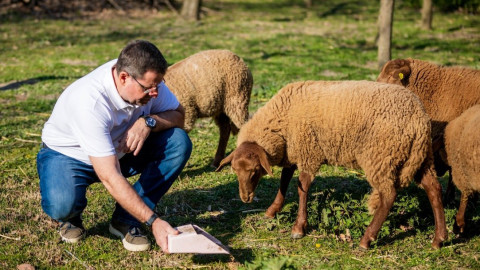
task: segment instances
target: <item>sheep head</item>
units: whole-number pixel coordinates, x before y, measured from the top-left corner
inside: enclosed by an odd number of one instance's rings
[[[239,192],[241,200],[246,203],[251,203],[254,197],[254,192],[258,184],[261,177],[267,174],[273,176],[267,157],[265,150],[255,142],[244,142],[237,147],[233,152],[221,161],[219,166],[216,170],[218,173],[226,164],[231,163],[231,166],[237,175],[237,177],[239,184]]]
[[[411,59],[397,59],[389,61],[383,66],[382,70],[377,79],[377,82],[381,82],[400,85],[405,87],[408,83],[410,74],[411,74],[411,67],[410,69]]]

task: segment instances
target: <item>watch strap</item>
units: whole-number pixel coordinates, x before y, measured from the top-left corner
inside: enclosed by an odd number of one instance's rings
[[[155,128],[156,124],[156,120],[149,115],[144,115],[146,116],[141,116],[145,121],[145,125],[150,128]],[[153,121],[153,125],[149,123],[149,121]]]
[[[155,211],[145,223],[145,225],[149,226],[150,227],[151,227],[153,223],[155,220],[155,219],[159,218],[159,216]]]

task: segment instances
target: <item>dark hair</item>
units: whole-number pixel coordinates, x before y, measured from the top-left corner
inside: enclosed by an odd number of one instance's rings
[[[126,45],[121,52],[116,63],[117,73],[118,74],[122,71],[126,71],[132,76],[138,78],[142,78],[147,71],[152,71],[163,74],[167,72],[168,65],[160,50],[153,44],[148,41],[142,40],[133,40]]]

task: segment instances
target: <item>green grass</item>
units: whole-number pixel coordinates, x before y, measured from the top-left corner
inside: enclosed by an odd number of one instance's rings
[[[287,83],[300,80],[374,80],[378,73],[376,61],[377,53],[375,43],[378,1],[323,1],[307,11],[300,0],[203,1],[210,11],[199,24],[179,22],[174,14],[165,10],[155,13],[145,11],[126,16],[106,12],[102,16],[67,20],[41,19],[5,13],[0,19],[0,184],[0,268],[13,269],[19,264],[28,263],[39,269],[51,268],[82,269],[86,267],[128,269],[154,268],[189,269],[201,268],[214,269],[384,269],[475,269],[480,267],[480,236],[477,229],[480,224],[479,203],[470,203],[467,216],[468,231],[465,238],[458,238],[451,232],[458,202],[446,206],[447,225],[450,232],[444,248],[432,251],[430,244],[434,232],[432,212],[424,191],[413,185],[401,191],[378,239],[368,251],[358,250],[358,243],[371,217],[367,213],[366,203],[370,189],[361,171],[328,166],[321,168],[309,193],[309,225],[306,237],[295,241],[290,238],[290,230],[297,216],[298,196],[296,190],[296,175],[290,186],[284,210],[273,219],[264,219],[263,214],[274,198],[279,185],[280,169],[274,167],[274,177],[265,177],[257,189],[257,200],[250,204],[243,204],[239,198],[236,177],[228,167],[217,174],[209,166],[217,145],[218,131],[211,119],[201,119],[190,134],[194,147],[191,159],[177,181],[157,206],[158,211],[174,226],[190,223],[198,224],[231,248],[232,255],[203,256],[187,254],[164,255],[156,244],[149,252],[131,253],[124,250],[120,242],[108,233],[108,224],[115,202],[101,184],[92,185],[87,194],[89,202],[84,214],[88,237],[78,246],[61,243],[54,223],[42,212],[35,158],[39,147],[41,130],[62,90],[75,80],[110,59],[117,57],[120,50],[129,40],[138,38],[152,40],[161,50],[171,64],[201,50],[219,48],[232,50],[246,61],[254,77],[254,86],[250,108],[252,113]],[[480,17],[471,15],[434,13],[433,31],[422,31],[418,25],[420,12],[403,6],[401,2],[396,5],[393,38],[392,58],[414,57],[441,64],[480,68]],[[228,151],[234,150],[235,138],[230,139]],[[445,187],[446,177],[439,179]]]

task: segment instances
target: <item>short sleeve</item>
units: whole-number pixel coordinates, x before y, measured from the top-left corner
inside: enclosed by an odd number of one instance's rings
[[[170,110],[174,110],[177,109],[180,104],[177,98],[169,89],[163,82],[159,84],[158,89],[158,95],[153,101],[150,113],[154,114],[157,113]]]

